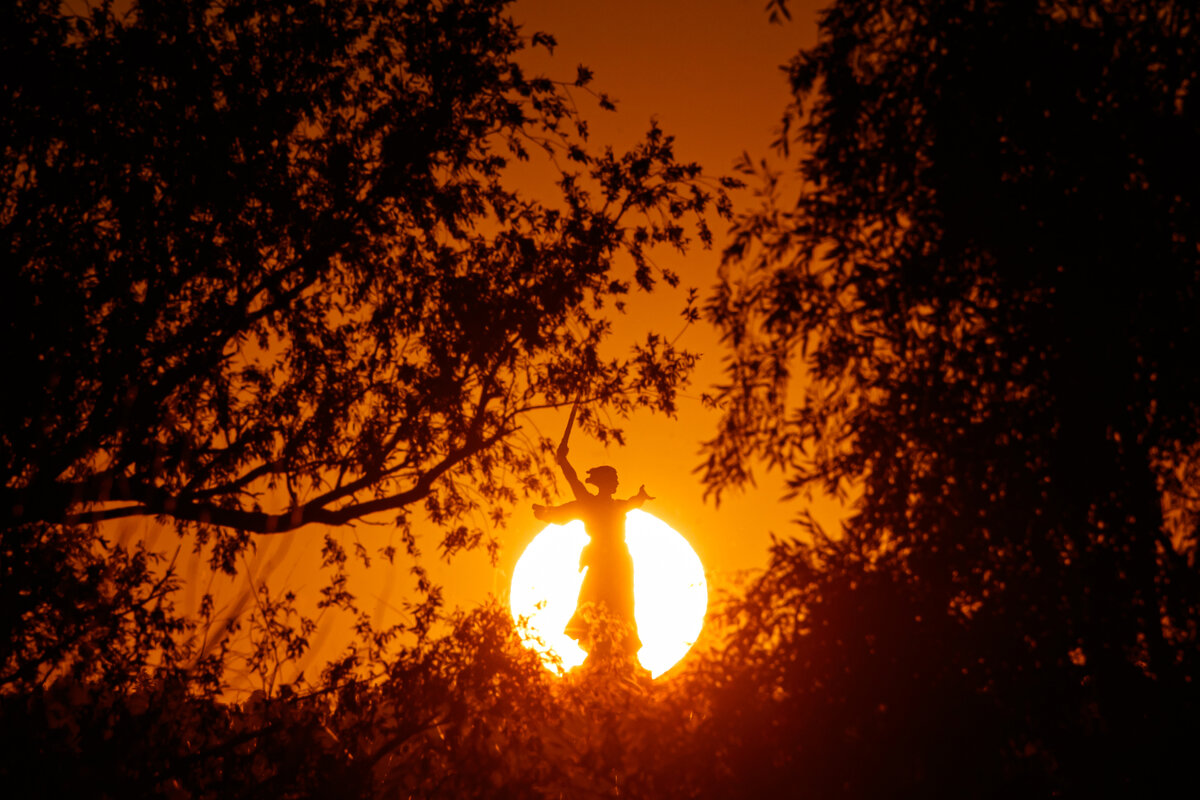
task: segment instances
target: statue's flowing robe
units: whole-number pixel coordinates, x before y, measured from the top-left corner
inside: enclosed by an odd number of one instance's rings
[[[627,627],[628,633],[617,647],[633,655],[641,648],[634,612],[634,569],[633,560],[625,540],[625,515],[631,506],[630,501],[599,497],[587,497],[547,510],[546,519],[551,522],[564,523],[574,519],[582,519],[590,539],[580,556],[580,569],[587,569],[579,594],[576,610],[564,630],[567,635],[586,646],[592,636],[590,625],[583,612],[588,603],[605,607],[607,612]]]

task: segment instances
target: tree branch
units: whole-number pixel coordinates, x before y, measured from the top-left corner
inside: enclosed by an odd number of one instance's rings
[[[516,429],[504,428],[483,440],[471,435],[466,444],[452,450],[439,462],[419,477],[411,488],[389,496],[350,504],[334,509],[327,508],[327,504],[348,495],[348,487],[327,493],[309,502],[279,514],[225,507],[210,502],[164,495],[126,507],[93,510],[67,515],[59,521],[69,525],[89,524],[114,519],[151,515],[167,516],[180,520],[210,524],[261,534],[276,534],[288,532],[312,523],[339,526],[365,516],[404,507],[428,497],[436,481],[455,466],[486,449]],[[351,485],[363,488],[374,480],[365,477]],[[42,521],[56,521],[47,516],[33,517]]]

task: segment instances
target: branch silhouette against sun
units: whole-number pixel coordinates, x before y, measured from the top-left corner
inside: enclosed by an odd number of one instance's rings
[[[580,644],[591,658],[605,659],[612,656],[633,664],[642,646],[634,613],[634,561],[626,542],[625,515],[653,499],[642,485],[636,495],[622,501],[614,496],[619,483],[616,471],[612,466],[597,466],[588,471],[586,481],[597,488],[594,495],[579,478],[569,459],[569,439],[578,409],[577,400],[569,416],[563,436],[556,452],[556,460],[572,490],[575,499],[559,506],[532,505],[535,517],[544,522],[563,524],[576,519],[582,520],[590,540],[580,553],[579,570],[586,572],[578,597],[576,611],[566,625],[565,633]],[[610,616],[617,629],[612,636],[597,630],[596,613]]]
[[[639,405],[670,413],[695,358],[653,333],[626,358],[600,355],[624,296],[680,279],[650,262],[650,249],[710,242],[706,214],[728,212],[725,186],[675,158],[672,139],[655,126],[626,153],[592,146],[571,93],[591,91],[586,69],[572,83],[526,76],[517,59],[526,46],[553,48],[553,37],[520,31],[501,0],[409,4],[380,0],[347,0],[280,11],[251,2],[137,3],[123,16],[104,4],[75,17],[51,4],[22,8],[12,30],[46,34],[8,36],[5,86],[2,241],[10,267],[5,276],[5,374],[22,376],[4,407],[1,512],[6,524],[40,522],[78,524],[153,514],[204,536],[284,533],[313,522],[339,526],[370,515],[418,507],[436,523],[451,526],[482,503],[499,519],[521,494],[538,491],[542,453],[513,435],[528,410],[567,403],[585,377],[598,388],[592,403],[619,414]],[[561,171],[548,197],[534,198],[510,185],[510,165],[551,155]],[[633,265],[628,278],[614,265],[620,258]]]

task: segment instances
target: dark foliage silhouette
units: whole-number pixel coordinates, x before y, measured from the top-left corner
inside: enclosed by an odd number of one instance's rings
[[[5,403],[3,516],[6,522],[83,522],[141,515],[163,516],[193,531],[279,533],[313,522],[335,525],[383,511],[399,515],[415,504],[449,528],[475,507],[499,514],[538,473],[539,450],[515,436],[520,413],[571,397],[585,374],[600,407],[620,411],[637,404],[668,411],[693,358],[652,335],[627,358],[607,361],[598,350],[624,294],[678,278],[652,266],[645,253],[655,245],[685,247],[687,216],[707,241],[704,215],[715,197],[696,166],[675,161],[671,139],[655,128],[627,154],[591,147],[574,102],[590,94],[586,69],[573,84],[526,76],[514,59],[526,45],[553,47],[547,34],[522,35],[498,1],[423,3],[359,0],[279,6],[252,2],[147,2],[119,14],[105,3],[78,17],[54,2],[10,3],[4,12],[3,113],[5,373],[17,377]],[[505,168],[532,153],[562,167],[553,198],[530,197],[513,188]],[[625,278],[612,267],[618,252],[632,258],[633,272]],[[610,433],[592,416],[593,433]]]
[[[690,358],[652,340],[627,363],[598,360],[605,319],[628,286],[610,284],[613,255],[631,249],[646,287],[657,277],[638,256],[653,241],[682,242],[678,217],[706,205],[658,132],[628,157],[585,154],[564,86],[524,77],[510,62],[522,40],[491,3],[335,3],[272,16],[261,4],[144,3],[128,18],[100,9],[83,24],[51,3],[12,3],[3,10],[4,186],[6,367],[14,381],[2,431],[6,474],[0,554],[0,784],[12,796],[379,797],[1157,796],[1189,783],[1198,725],[1197,441],[1200,436],[1197,209],[1196,13],[1189,4],[1134,2],[959,3],[842,0],[824,12],[820,41],[789,65],[795,93],[778,145],[799,162],[799,199],[764,165],[762,207],[740,216],[711,311],[733,355],[703,478],[718,496],[764,466],[785,471],[797,496],[824,490],[852,503],[843,532],[826,532],[802,512],[802,536],[774,543],[768,569],[729,599],[677,676],[654,684],[623,679],[612,661],[557,679],[520,645],[504,608],[443,615],[430,603],[387,631],[360,617],[353,647],[320,674],[282,684],[275,676],[306,647],[291,596],[264,587],[247,621],[179,617],[171,604],[178,576],[154,554],[113,544],[92,521],[124,514],[162,514],[231,557],[247,534],[410,506],[446,524],[448,551],[473,540],[461,521],[473,504],[502,511],[546,483],[552,443],[523,444],[507,431],[520,408],[569,401],[586,385],[608,406],[669,404]],[[559,209],[506,191],[496,156],[545,143],[579,168]],[[233,698],[227,684],[232,624],[249,637],[258,693]],[[595,630],[620,647],[620,619]],[[771,0],[769,14],[786,20],[788,3]]]
[[[572,83],[527,76],[515,60],[525,46],[554,47],[547,34],[524,35],[492,0],[410,3],[376,0],[283,4],[197,0],[83,7],[35,0],[6,4],[0,14],[2,189],[4,373],[12,377],[0,423],[2,586],[0,682],[39,683],[63,665],[101,668],[83,653],[130,647],[130,657],[160,651],[181,626],[164,603],[175,578],[152,565],[153,554],[119,548],[101,522],[149,515],[169,523],[228,572],[253,534],[280,534],[310,523],[338,525],[381,514],[415,553],[414,520],[440,527],[442,554],[494,543],[481,520],[500,526],[516,501],[551,484],[548,444],[519,432],[521,414],[574,397],[586,378],[592,408],[620,414],[638,405],[669,412],[695,358],[652,333],[625,358],[600,355],[624,295],[679,280],[648,261],[649,248],[687,246],[687,222],[707,242],[704,214],[727,201],[692,165],[675,161],[671,138],[654,128],[628,153],[592,147],[575,102],[592,96],[586,69]],[[509,167],[534,157],[559,168],[541,199],[514,189]],[[615,433],[598,413],[583,421],[601,439]],[[328,562],[345,563],[337,541],[326,540]]]
[[[381,513],[415,552],[414,524],[438,526],[443,554],[491,543],[478,519],[498,526],[520,498],[546,492],[553,443],[525,438],[517,419],[528,410],[562,404],[588,385],[588,432],[602,440],[620,433],[607,422],[638,406],[669,412],[695,358],[652,333],[623,358],[600,355],[625,295],[679,280],[650,262],[650,249],[710,240],[704,215],[728,210],[722,186],[674,157],[672,139],[654,127],[628,153],[591,145],[575,102],[612,103],[592,90],[586,68],[566,83],[526,75],[516,60],[526,46],[554,48],[552,36],[519,31],[499,1],[337,0],[295,3],[185,1],[81,4],[19,0],[0,9],[0,156],[6,394],[0,431],[4,475],[0,498],[0,783],[15,796],[471,796],[530,795],[539,781],[591,784],[587,767],[546,778],[546,760],[536,760],[539,704],[549,703],[546,674],[497,608],[447,619],[431,586],[398,627],[377,631],[359,614],[354,646],[327,671],[283,683],[280,668],[304,655],[311,626],[280,587],[263,587],[246,619],[218,619],[208,599],[197,618],[183,617],[172,604],[180,576],[159,554],[118,544],[111,521],[148,515],[173,526],[229,572],[253,534],[280,534],[310,523],[340,525]],[[539,158],[551,165],[557,180],[538,198],[513,188],[512,166]],[[261,687],[249,700],[228,693],[233,635],[250,641],[238,663]],[[343,574],[334,576],[323,603],[355,610]],[[340,566],[348,555],[327,538],[325,560]],[[577,744],[558,745],[570,763]]]
[[[784,471],[797,495],[819,490],[854,500],[843,534],[830,536],[806,518],[803,541],[778,544],[768,573],[744,601],[744,626],[729,653],[746,652],[729,714],[745,721],[732,780],[752,773],[777,787],[806,776],[825,793],[975,796],[1057,791],[1077,795],[1148,792],[1181,776],[1197,740],[1197,471],[1200,448],[1200,342],[1198,337],[1200,120],[1194,93],[1200,50],[1193,4],[1162,2],[955,3],[846,1],[823,11],[821,40],[788,66],[796,100],[786,113],[778,147],[798,151],[798,200],[785,202],[786,179],[762,166],[762,208],[738,218],[722,284],[709,309],[734,356],[718,398],[725,413],[703,472],[713,492],[745,482],[756,458]]]

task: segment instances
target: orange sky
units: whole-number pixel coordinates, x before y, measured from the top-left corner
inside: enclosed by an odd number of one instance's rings
[[[768,25],[762,0],[707,0],[679,2],[520,0],[511,10],[528,35],[542,29],[559,40],[553,58],[538,54],[524,60],[530,71],[573,80],[576,65],[585,64],[596,74],[592,87],[617,99],[617,113],[601,112],[582,91],[577,98],[591,126],[593,144],[627,147],[644,133],[653,117],[675,138],[678,157],[699,162],[712,174],[728,173],[743,149],[756,158],[769,154],[769,144],[789,94],[780,66],[800,47],[814,42],[816,3],[795,3],[790,24]],[[682,396],[677,419],[638,415],[626,423],[627,447],[605,449],[579,435],[572,438],[571,459],[579,470],[598,464],[613,464],[621,478],[620,495],[632,495],[642,482],[657,499],[644,508],[686,535],[709,571],[710,587],[724,585],[733,574],[764,565],[770,534],[795,535],[789,522],[801,507],[777,502],[782,490],[778,477],[759,474],[758,489],[726,496],[719,509],[704,501],[694,470],[700,462],[699,445],[715,431],[715,415],[701,407],[699,394],[720,377],[720,349],[714,329],[702,324],[689,329],[679,343],[703,355],[692,385]],[[228,613],[246,609],[253,600],[247,590],[269,577],[271,587],[294,590],[313,609],[323,580],[318,571],[323,530],[315,525],[284,536],[258,537],[256,553],[247,557],[239,578],[213,577],[196,561],[181,555],[185,605],[197,602],[203,591],[213,590]],[[506,529],[498,532],[503,547],[500,564],[493,569],[484,553],[463,553],[447,564],[438,558],[438,532],[430,530],[423,539],[424,564],[444,587],[448,605],[471,606],[493,594],[505,597],[510,575],[523,548],[542,527],[527,507],[516,509]],[[673,335],[683,326],[678,316],[686,287],[697,286],[706,295],[715,282],[725,224],[715,220],[716,246],[708,252],[697,247],[684,258],[672,253],[655,253],[656,261],[682,275],[682,290],[632,298],[628,314],[613,321],[617,341],[639,339],[651,328]],[[381,624],[401,609],[412,584],[407,565],[399,556],[394,569],[382,564],[354,572],[351,589]],[[342,623],[326,618],[319,627],[308,662],[314,668],[340,648]],[[160,548],[175,548],[175,536],[146,520],[124,522],[125,536],[145,535]],[[349,548],[357,536],[373,553],[390,535],[384,527],[362,526],[336,533]],[[546,411],[528,422],[557,441],[567,418],[565,412]],[[813,509],[824,522],[836,519],[833,508]]]
[[[743,150],[758,158],[767,154],[789,92],[781,67],[799,47],[814,43],[816,3],[794,3],[792,23],[769,25],[760,0],[703,0],[699,2],[555,2],[551,0],[519,0],[513,14],[527,29],[551,31],[559,42],[553,56],[531,62],[548,74],[571,75],[574,65],[582,62],[595,72],[595,87],[618,100],[618,112],[588,114],[594,142],[627,146],[645,131],[652,117],[676,139],[678,157],[699,162],[712,174],[727,173]],[[727,495],[719,509],[704,503],[694,470],[699,463],[698,444],[714,432],[716,416],[701,407],[699,394],[720,378],[721,350],[714,330],[702,324],[687,331],[680,343],[704,355],[691,388],[684,393],[677,421],[648,415],[632,419],[627,426],[627,447],[604,449],[582,440],[572,442],[572,459],[578,468],[610,462],[622,477],[622,492],[633,493],[642,481],[658,499],[645,507],[689,537],[708,569],[720,574],[763,565],[770,531],[787,535],[797,507],[779,505],[779,479],[759,474],[759,488],[742,495]],[[618,321],[618,335],[633,337],[654,326],[674,334],[682,296],[658,292],[630,303],[630,314]],[[657,256],[659,263],[681,273],[684,286],[696,286],[706,294],[715,282],[725,223],[716,222],[717,243],[710,252],[697,248],[684,257],[665,252]],[[506,535],[505,569],[539,527],[531,514],[517,515]],[[566,418],[564,413],[537,424],[556,439]]]

